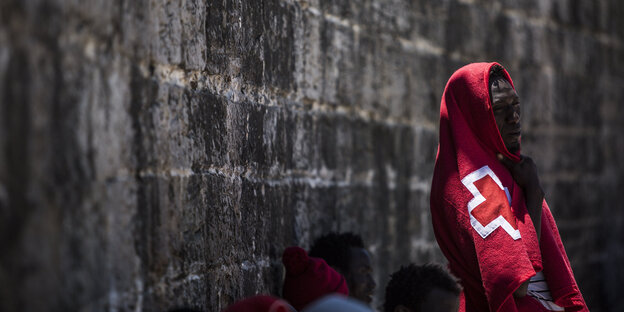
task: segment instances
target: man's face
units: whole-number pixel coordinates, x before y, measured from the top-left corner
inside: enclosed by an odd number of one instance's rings
[[[499,132],[504,143],[509,152],[514,153],[518,151],[520,147],[521,132],[520,113],[520,105],[518,96],[515,91],[511,86],[510,83],[503,79],[498,79],[491,84],[490,88],[490,92],[492,99],[492,109]]]
[[[345,275],[349,289],[349,295],[354,298],[369,304],[371,303],[376,284],[372,277],[372,268],[370,255],[364,248],[350,248],[349,272]]]
[[[420,307],[420,311],[435,312],[457,312],[459,308],[459,296],[451,292],[438,288],[433,288],[425,298]]]

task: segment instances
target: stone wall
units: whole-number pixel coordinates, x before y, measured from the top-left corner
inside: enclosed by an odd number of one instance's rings
[[[432,234],[427,199],[436,151],[439,101],[447,79],[454,70],[469,62],[495,60],[508,67],[524,105],[524,153],[534,156],[578,281],[592,311],[609,311],[622,306],[624,206],[619,198],[624,187],[624,124],[620,120],[624,113],[624,5],[619,0],[525,0],[521,1],[439,0],[267,0],[263,1],[139,0],[1,0],[0,15],[0,311],[156,311],[185,306],[216,312],[237,299],[257,293],[280,294],[282,270],[280,257],[284,247],[295,244],[307,248],[314,238],[330,230],[361,232],[374,257],[378,286],[376,304],[381,303],[388,274],[409,262],[444,261]]]

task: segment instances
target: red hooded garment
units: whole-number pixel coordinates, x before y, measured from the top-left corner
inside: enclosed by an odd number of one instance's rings
[[[512,294],[520,285],[542,270],[555,303],[569,311],[588,311],[575,280],[555,223],[547,204],[543,201],[541,236],[540,243],[526,208],[523,190],[516,184],[508,170],[497,159],[496,154],[500,153],[515,161],[520,161],[520,153],[512,154],[507,150],[499,133],[491,107],[488,82],[490,68],[497,63],[474,63],[461,68],[452,75],[447,84],[441,102],[439,144],[432,184],[430,203],[434,231],[439,245],[449,262],[450,269],[461,281],[463,288],[460,311],[546,311],[537,300],[527,296],[521,299],[515,299]],[[513,87],[512,79],[505,70],[504,75]]]
[[[332,268],[322,258],[309,257],[306,251],[296,245],[285,249],[282,260],[286,270],[286,274],[283,286],[283,296],[298,312],[309,304],[327,295],[334,293],[341,294],[347,297],[349,293],[345,278],[339,273]]]

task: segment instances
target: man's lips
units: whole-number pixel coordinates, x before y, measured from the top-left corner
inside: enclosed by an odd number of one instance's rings
[[[521,128],[517,128],[519,129],[515,129],[508,132],[508,135],[516,136],[520,136],[521,134]]]

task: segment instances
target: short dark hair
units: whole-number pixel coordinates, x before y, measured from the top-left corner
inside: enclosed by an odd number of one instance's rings
[[[365,248],[362,239],[359,235],[350,232],[340,233],[332,232],[316,239],[311,248],[308,256],[320,258],[325,260],[327,264],[339,270],[344,274],[349,271],[350,252],[350,248]]]
[[[435,264],[431,264],[419,265],[411,264],[400,269],[391,275],[391,278],[386,288],[384,307],[384,312],[393,312],[398,305],[402,305],[409,308],[413,311],[418,312],[421,304],[432,289],[437,288],[459,295],[461,290],[458,280],[454,277],[446,270],[439,265]]]

